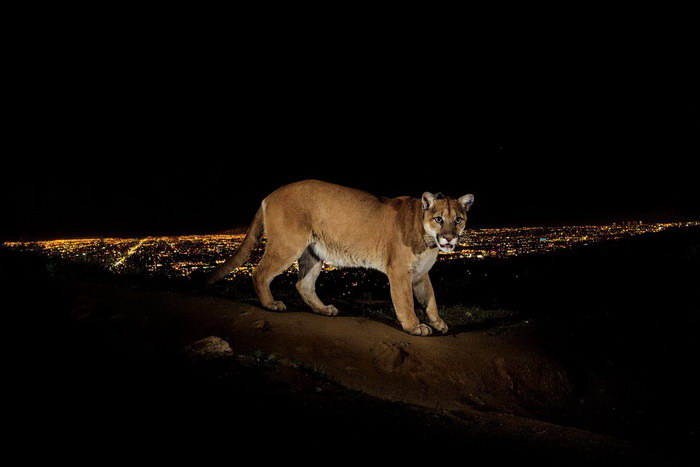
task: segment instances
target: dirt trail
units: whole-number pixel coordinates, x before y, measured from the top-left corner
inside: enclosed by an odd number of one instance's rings
[[[145,342],[155,342],[176,349],[207,336],[215,335],[226,339],[237,354],[259,350],[302,362],[307,367],[317,369],[343,385],[383,399],[400,401],[441,410],[487,409],[520,415],[551,413],[569,401],[570,386],[565,373],[560,366],[532,345],[515,338],[470,332],[444,336],[414,337],[383,323],[360,317],[328,317],[302,311],[269,312],[253,306],[218,298],[196,297],[172,293],[124,292],[98,286],[84,286],[85,313],[106,319],[129,334],[138,328],[135,338]]]
[[[286,367],[283,360],[296,361],[346,387],[383,400],[403,402],[430,412],[424,419],[439,420],[453,434],[458,443],[469,442],[490,454],[490,449],[505,449],[516,457],[518,452],[567,459],[568,465],[600,465],[600,459],[611,459],[615,465],[639,465],[656,462],[640,447],[615,438],[540,420],[544,416],[550,416],[571,402],[571,386],[563,369],[528,339],[480,332],[467,332],[444,336],[418,337],[410,336],[387,324],[360,317],[326,317],[303,311],[267,312],[257,307],[225,299],[84,283],[79,285],[71,316],[75,330],[92,337],[79,352],[91,354],[94,346],[120,348],[120,355],[132,351],[137,355],[174,355],[193,342],[213,335],[225,339],[233,349],[233,355],[251,355],[259,351],[279,354],[281,364],[273,366],[301,374],[293,365]],[[303,401],[314,396],[313,392],[301,394],[282,378],[274,384]],[[410,413],[396,407],[396,417]],[[121,358],[129,365],[127,355]],[[257,405],[254,411],[265,409]]]

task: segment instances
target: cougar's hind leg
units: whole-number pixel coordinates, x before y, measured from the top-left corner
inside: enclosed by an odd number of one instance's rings
[[[265,308],[275,311],[284,311],[286,307],[283,302],[274,300],[270,290],[270,284],[275,277],[283,272],[297,260],[305,247],[305,244],[298,245],[294,243],[272,241],[268,240],[264,254],[253,274],[253,280],[255,289],[261,303]]]
[[[270,291],[270,284],[275,277],[286,270],[290,266],[300,257],[310,242],[312,233],[305,221],[304,217],[287,210],[283,201],[269,196],[263,201],[262,206],[264,221],[264,233],[267,240],[264,254],[253,275],[254,287],[262,305],[266,308],[271,310],[282,311],[286,309],[283,303],[274,299]]]
[[[323,261],[318,258],[312,250],[311,246],[308,246],[299,258],[299,279],[296,285],[297,289],[305,303],[311,307],[314,312],[329,316],[334,316],[338,314],[338,310],[332,305],[324,305],[317,295],[315,289],[315,283],[322,269]]]

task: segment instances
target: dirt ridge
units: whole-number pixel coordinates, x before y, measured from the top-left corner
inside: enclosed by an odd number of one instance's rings
[[[113,294],[107,288],[92,287],[84,293],[93,295],[104,318],[140,322],[142,339],[156,341],[176,349],[211,335],[224,338],[238,355],[260,350],[303,362],[305,366],[322,369],[327,376],[345,386],[384,399],[404,402],[447,411],[470,409],[490,410],[525,416],[556,411],[568,403],[571,396],[571,385],[563,368],[539,349],[521,339],[478,332],[465,332],[442,336],[420,337],[410,336],[396,328],[367,318],[348,316],[326,317],[303,311],[269,312],[254,306],[220,298],[187,296],[175,293],[150,293],[141,291]]]

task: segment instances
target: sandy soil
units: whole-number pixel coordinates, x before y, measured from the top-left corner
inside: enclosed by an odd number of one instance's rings
[[[140,352],[152,351],[176,354],[193,342],[209,336],[218,336],[231,344],[231,359],[260,358],[272,361],[280,368],[299,368],[330,382],[371,397],[425,409],[446,424],[456,424],[465,438],[495,440],[513,449],[526,448],[540,452],[555,452],[580,464],[610,462],[636,464],[648,459],[639,447],[617,439],[543,421],[571,402],[571,385],[563,368],[529,340],[508,334],[494,335],[484,332],[461,332],[444,336],[418,337],[410,336],[387,324],[360,317],[326,317],[299,310],[268,312],[255,306],[224,299],[92,284],[79,284],[71,313],[71,323],[78,328],[108,330],[113,339]],[[285,370],[272,376],[283,385],[292,386]]]

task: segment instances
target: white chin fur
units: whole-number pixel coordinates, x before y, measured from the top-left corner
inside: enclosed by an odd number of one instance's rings
[[[456,238],[451,241],[449,241],[443,238],[437,238],[437,236],[435,237],[436,243],[440,251],[447,252],[451,252],[455,251],[457,242]]]

